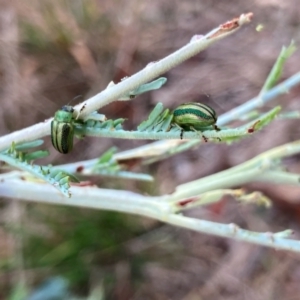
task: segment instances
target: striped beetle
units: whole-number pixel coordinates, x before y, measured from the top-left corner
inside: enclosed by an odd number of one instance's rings
[[[68,105],[64,105],[60,110],[56,112],[53,120],[51,123],[51,137],[52,143],[55,149],[61,153],[66,154],[70,152],[73,148],[74,126],[74,120],[73,116],[74,108]]]
[[[184,128],[192,129],[196,131],[198,129],[202,127],[213,126],[215,130],[220,131],[216,124],[217,120],[217,115],[215,111],[210,106],[199,103],[190,102],[188,103],[184,103],[178,106],[173,112],[173,116],[172,123],[176,124],[181,128],[181,132],[180,137],[182,140],[183,136]],[[203,136],[204,140],[207,141],[207,138]]]

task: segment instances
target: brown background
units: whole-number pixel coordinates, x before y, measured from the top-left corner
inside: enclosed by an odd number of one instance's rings
[[[56,110],[80,94],[85,99],[103,90],[111,80],[115,82],[145,67],[149,62],[158,60],[187,43],[193,35],[206,33],[218,25],[242,13],[252,11],[254,15],[253,22],[235,34],[215,44],[210,48],[167,73],[168,82],[162,89],[142,95],[130,102],[114,102],[101,111],[111,118],[128,118],[124,126],[127,130],[134,129],[144,119],[157,102],[162,102],[166,107],[174,108],[182,102],[199,101],[213,106],[219,115],[257,95],[283,45],[288,45],[293,38],[299,45],[300,35],[300,6],[298,0],[230,1],[133,1],[1,1],[0,11],[0,135],[7,134],[53,116]],[[135,223],[133,232],[118,240],[121,251],[107,256],[107,247],[90,249],[85,243],[78,245],[78,255],[88,249],[90,259],[85,264],[86,276],[80,280],[71,280],[74,293],[86,296],[96,282],[110,275],[112,280],[105,287],[107,299],[263,299],[300,299],[300,272],[299,255],[204,235],[163,225],[149,220],[126,215],[126,222]],[[58,234],[60,226],[52,226],[57,222],[72,231],[74,226],[92,214],[105,219],[104,212],[79,211],[80,220],[70,221],[68,214],[56,207],[19,204],[3,199],[0,220],[0,259],[7,267],[1,270],[2,298],[23,277],[30,288],[52,275],[78,272],[62,262],[43,265],[37,253],[33,259],[32,235],[50,241],[49,251],[69,239]],[[299,139],[299,120],[282,120],[274,122],[261,132],[230,146],[207,144],[155,164],[135,170],[151,173],[156,179],[154,184],[149,184],[99,178],[97,182],[102,187],[130,189],[141,193],[160,194],[171,192],[179,184],[217,172],[245,161],[266,150]],[[196,217],[227,223],[233,222],[247,229],[257,231],[279,231],[291,227],[299,238],[300,188],[255,183],[247,186],[247,190],[261,190],[274,201],[273,207],[268,210],[249,205],[245,206],[228,199],[213,207],[195,209],[187,214]],[[144,141],[87,138],[76,142],[73,152],[66,156],[54,151],[47,136],[45,143],[51,150],[51,155],[44,163],[56,164],[98,157],[113,145],[124,151],[148,142]],[[263,111],[280,104],[284,111],[300,110],[299,87],[268,104]],[[300,55],[298,50],[285,65],[283,80],[299,71]],[[289,170],[299,173],[300,165],[297,156],[285,161]],[[257,24],[264,24],[261,33],[255,30]],[[25,227],[25,233],[11,229]]]

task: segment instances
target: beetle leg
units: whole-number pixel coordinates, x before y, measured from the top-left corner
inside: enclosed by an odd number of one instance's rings
[[[180,129],[180,139],[183,139],[184,129],[179,125],[176,123],[171,124],[174,126],[175,126]]]
[[[197,131],[193,126],[190,126],[190,129],[198,133],[200,132],[202,137],[204,141],[204,142],[208,142],[208,138],[206,136],[205,137],[201,131]]]
[[[216,131],[221,131],[221,130],[215,123],[213,126]]]
[[[183,139],[183,135],[184,131],[182,127],[181,130],[180,137],[181,141]]]

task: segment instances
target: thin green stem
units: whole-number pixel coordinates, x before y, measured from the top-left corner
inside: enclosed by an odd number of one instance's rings
[[[101,107],[110,103],[134,90],[143,84],[147,83],[157,77],[165,73],[174,67],[186,60],[202,51],[212,44],[221,39],[226,37],[241,28],[241,26],[250,22],[252,17],[251,13],[242,15],[236,20],[232,21],[233,26],[229,27],[227,22],[224,30],[223,25],[222,25],[213,30],[206,35],[192,41],[180,49],[166,57],[154,63],[152,63],[139,72],[115,85],[106,89],[98,94],[85,101],[79,105],[75,106],[76,111],[80,111],[84,106],[84,108],[80,113],[80,118],[84,119],[84,117],[97,110]],[[46,121],[10,134],[0,138],[0,151],[9,147],[13,142],[18,143],[35,140],[50,134],[50,125],[52,118]]]
[[[300,242],[286,238],[291,234],[290,230],[273,234],[271,233],[265,233],[253,232],[241,229],[236,224],[222,224],[183,216],[173,213],[172,205],[170,205],[168,196],[158,197],[151,197],[139,195],[132,192],[125,191],[107,190],[91,187],[72,187],[72,198],[68,199],[58,193],[50,186],[44,186],[38,183],[30,182],[26,182],[23,180],[0,181],[0,189],[2,196],[11,197],[24,201],[36,201],[40,203],[44,203],[65,205],[105,210],[110,210],[150,217],[169,224],[203,233],[224,237],[266,246],[278,249],[300,252]],[[13,188],[18,185],[18,189]]]

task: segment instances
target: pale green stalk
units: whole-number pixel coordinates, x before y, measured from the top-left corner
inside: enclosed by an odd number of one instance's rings
[[[20,180],[0,181],[0,189],[2,196],[18,199],[24,201],[36,201],[40,203],[59,204],[72,206],[105,210],[110,210],[139,215],[149,217],[170,224],[195,231],[238,240],[266,246],[278,249],[300,252],[300,242],[286,238],[291,234],[290,230],[277,233],[260,233],[241,229],[236,224],[222,224],[209,221],[196,219],[179,215],[173,213],[173,208],[168,201],[169,196],[157,197],[152,197],[139,195],[132,192],[125,191],[107,190],[91,187],[72,187],[72,198],[69,199],[58,193],[50,186],[32,182],[27,182]],[[18,185],[18,189],[14,188]]]
[[[280,146],[265,152],[246,162],[221,172],[196,180],[183,184],[178,186],[175,191],[170,197],[175,201],[194,196],[211,190],[236,186],[255,181],[267,181],[272,182],[272,178],[278,184],[282,179],[282,183],[294,184],[299,185],[299,181],[300,175],[292,174],[279,170],[279,159],[296,154],[300,152],[300,141],[296,141],[291,143]]]
[[[218,200],[222,195],[234,193],[223,189],[257,180],[281,182],[298,185],[297,176],[280,170],[279,159],[300,152],[300,142],[298,141],[268,151],[238,166],[216,174],[178,186],[174,194],[157,197],[145,196],[127,191],[103,189],[91,186],[71,186],[72,198],[67,198],[57,191],[50,185],[42,184],[33,178],[31,182],[29,177],[22,178],[14,175],[13,179],[3,178],[0,182],[0,196],[8,197],[26,201],[35,201],[41,203],[58,204],[97,209],[117,211],[149,217],[170,224],[208,234],[232,238],[239,240],[280,249],[290,250],[300,252],[300,242],[286,238],[292,233],[288,230],[274,234],[268,233],[258,233],[240,229],[234,224],[221,224],[187,217],[176,214],[187,207],[180,207],[180,201],[195,197],[195,203],[190,204],[192,208],[197,204],[211,203]],[[135,75],[108,89],[86,101],[86,109],[82,112],[83,117],[91,112],[131,91],[135,90],[138,86],[151,80],[204,49],[217,40],[230,34],[237,29],[223,33],[216,38],[212,36],[218,31],[219,27],[200,39],[195,39],[189,44],[162,60],[150,65]],[[261,106],[277,96],[286,92],[300,82],[300,72],[293,76],[273,89],[220,117],[218,125],[226,124],[241,115]],[[0,150],[9,147],[13,141],[18,142],[36,139],[49,133],[50,119],[48,121],[7,136],[0,138]],[[151,145],[152,149],[144,147],[142,151],[130,152],[141,155],[146,152],[163,151],[173,151],[167,148],[160,142]],[[187,136],[200,136],[193,132],[186,132]],[[162,133],[153,133],[153,137],[165,136]],[[137,138],[146,134],[142,132],[132,138]],[[169,131],[168,136],[179,133]],[[195,145],[192,141],[185,144]],[[170,145],[171,141],[166,141],[166,145]],[[177,142],[182,145],[182,140]],[[148,132],[147,138],[151,137]],[[134,131],[132,135],[138,134]],[[184,143],[181,147],[185,147]]]
[[[93,112],[117,99],[121,98],[142,85],[165,73],[174,67],[186,60],[202,51],[212,44],[221,39],[226,37],[241,28],[241,26],[250,22],[251,20],[252,14],[246,14],[240,16],[237,27],[231,30],[225,31],[221,31],[217,36],[216,33],[220,30],[220,26],[200,38],[196,38],[178,50],[166,57],[154,63],[149,64],[144,69],[128,78],[113,86],[108,88],[96,95],[78,105],[74,107],[78,112],[84,106],[84,110],[80,113],[80,117],[83,118]],[[0,151],[10,147],[12,142],[19,143],[35,140],[50,134],[50,125],[52,118],[46,121],[24,129],[15,132],[0,138]]]

